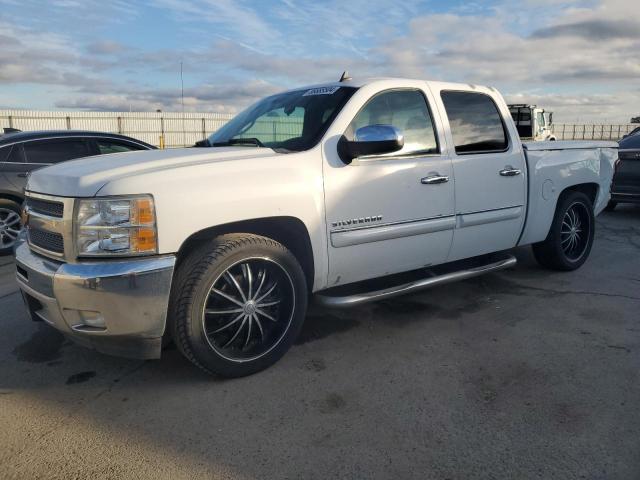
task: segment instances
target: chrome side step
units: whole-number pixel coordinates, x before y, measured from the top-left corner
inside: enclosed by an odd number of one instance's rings
[[[505,254],[502,258],[483,265],[472,267],[416,280],[406,283],[378,290],[342,296],[334,296],[321,293],[315,296],[315,301],[320,305],[333,308],[348,308],[362,304],[386,299],[453,282],[466,279],[501,270],[514,266],[518,261],[512,254]]]

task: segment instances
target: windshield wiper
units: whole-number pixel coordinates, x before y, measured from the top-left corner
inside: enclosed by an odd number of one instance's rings
[[[223,142],[215,142],[211,145],[214,147],[226,146],[239,145],[250,145],[258,147],[264,147],[264,145],[259,139],[255,138],[233,138]]]

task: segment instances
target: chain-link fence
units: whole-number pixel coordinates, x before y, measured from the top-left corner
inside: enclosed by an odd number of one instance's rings
[[[7,127],[28,131],[61,129],[66,130],[88,130],[123,134],[143,141],[156,146],[177,147],[193,145],[197,141],[202,140],[225,124],[233,115],[229,114],[207,113],[155,112],[79,112],[12,110],[0,110],[0,129]]]
[[[232,118],[233,114],[209,113],[152,112],[81,112],[14,110],[0,110],[0,129],[7,127],[23,130],[47,130],[58,129],[89,130],[123,134],[160,147],[174,147],[189,146],[206,137],[221,127]],[[553,124],[553,132],[558,140],[618,140],[635,128],[640,124]],[[250,128],[245,136],[257,136],[281,141],[297,136],[301,133],[301,119],[276,117],[258,123]]]
[[[640,124],[553,124],[553,132],[556,136],[557,140],[612,140],[617,141],[634,129],[640,127]]]

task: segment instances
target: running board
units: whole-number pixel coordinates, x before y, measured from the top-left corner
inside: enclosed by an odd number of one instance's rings
[[[431,271],[432,276],[411,281],[386,288],[345,295],[331,295],[328,290],[316,295],[315,300],[319,305],[332,308],[347,308],[371,302],[387,299],[449,283],[462,280],[505,269],[514,266],[518,261],[512,254],[501,254],[498,260],[494,255],[489,263],[439,274],[435,274]],[[341,287],[329,289],[337,292]]]

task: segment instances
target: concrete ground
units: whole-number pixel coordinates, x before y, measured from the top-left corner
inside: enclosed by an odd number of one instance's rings
[[[131,361],[105,356],[71,344],[51,328],[28,320],[12,277],[13,264],[5,257],[0,263],[0,353],[0,478],[74,478],[155,479],[208,478],[275,479],[382,478],[405,479],[640,479],[640,207],[623,207],[599,217],[597,238],[589,261],[576,273],[557,273],[539,269],[526,248],[516,252],[521,262],[514,269],[349,311],[311,311],[300,342],[271,370],[235,381],[207,377],[170,348],[161,361]]]

